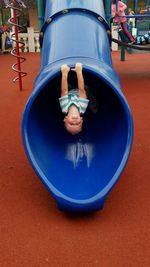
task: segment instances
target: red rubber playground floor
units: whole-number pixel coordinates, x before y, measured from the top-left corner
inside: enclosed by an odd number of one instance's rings
[[[21,93],[18,88],[18,84],[13,84],[11,80],[14,74],[10,68],[14,60],[11,55],[0,55],[0,267],[94,267],[150,267],[150,54],[127,54],[125,62],[120,62],[120,54],[117,52],[113,54],[114,66],[121,78],[123,91],[128,100],[133,113],[135,132],[133,147],[129,162],[122,176],[110,194],[103,210],[91,215],[81,216],[76,217],[67,215],[59,211],[53,199],[37,177],[28,163],[22,144],[21,137],[21,128],[22,112],[29,95],[31,94],[33,82],[39,70],[40,58],[40,54],[25,54],[27,60],[23,65],[24,70],[28,71],[28,75],[23,81],[24,89]]]

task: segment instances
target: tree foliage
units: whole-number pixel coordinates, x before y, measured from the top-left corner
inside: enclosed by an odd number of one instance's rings
[[[29,25],[29,9],[34,8],[32,9],[36,8],[37,4],[37,0],[23,0],[23,1],[27,8],[23,9],[23,13],[20,17],[19,19],[21,22],[21,24],[28,25]],[[9,17],[10,19],[10,9],[5,7],[5,4],[3,0],[0,0],[0,24],[7,24],[8,22]],[[24,21],[21,21],[22,20]]]
[[[28,8],[35,8],[37,4],[37,0],[25,0],[23,1],[27,7]],[[2,0],[0,0],[0,8],[4,8],[5,6],[4,1]]]
[[[33,8],[37,6],[37,0],[25,0],[24,2],[28,9],[29,8]]]
[[[0,8],[3,8],[5,5],[3,0],[0,0]]]

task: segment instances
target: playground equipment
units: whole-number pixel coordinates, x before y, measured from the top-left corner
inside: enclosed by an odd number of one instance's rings
[[[40,71],[35,81],[34,90],[29,99],[25,108],[23,116],[22,128],[23,142],[27,156],[32,166],[36,173],[55,199],[60,209],[73,212],[82,212],[100,210],[103,206],[106,198],[118,180],[123,171],[128,160],[132,145],[133,131],[133,124],[131,112],[127,102],[121,90],[120,81],[113,67],[112,63],[110,47],[110,30],[105,18],[105,14],[103,1],[95,0],[86,0],[82,1],[78,0],[58,0],[60,1],[47,0],[45,8],[45,22],[41,30],[41,34],[42,53]],[[97,113],[93,113],[88,109],[84,118],[84,126],[81,133],[73,136],[64,129],[63,122],[63,116],[59,104],[61,80],[61,64],[67,64],[72,67],[78,62],[83,63],[83,73],[85,82],[89,87],[99,104],[99,109]],[[69,78],[70,83],[75,79],[73,71]]]
[[[12,69],[18,74],[13,80],[13,82],[19,81],[19,88],[21,92],[23,87],[22,84],[22,78],[26,76],[27,74],[26,72],[22,71],[21,66],[22,63],[26,60],[25,57],[21,56],[20,53],[20,49],[25,45],[23,41],[19,41],[18,34],[20,31],[24,29],[24,27],[20,25],[19,26],[18,20],[19,16],[23,13],[22,8],[22,6],[18,4],[16,0],[12,1],[10,1],[10,3],[5,7],[10,8],[11,12],[11,18],[8,19],[9,24],[13,26],[14,28],[14,32],[11,36],[11,39],[14,43],[15,41],[15,47],[13,47],[11,51],[11,55],[15,57],[18,60],[12,65]]]
[[[136,19],[145,18],[149,18],[150,16],[150,0],[143,1],[145,2],[145,14],[141,14],[137,13],[139,12],[138,8],[139,10],[139,0],[134,0],[133,3],[133,7],[134,15],[127,15],[124,17],[129,18],[138,18]],[[112,1],[110,0],[105,1],[107,2],[107,19],[109,19],[111,14],[111,3]],[[116,6],[118,6],[118,0],[116,0]],[[123,0],[124,3],[126,3],[126,0]]]
[[[125,47],[134,49],[139,50],[150,51],[150,47],[143,46],[150,43],[150,39],[149,32],[148,32],[142,36],[137,36],[136,45],[130,45],[121,40],[117,40],[113,38],[112,37],[112,41],[120,45],[121,47],[121,60],[124,61],[125,59]],[[146,19],[150,18],[150,0],[146,0],[145,3],[145,14],[139,14],[139,2],[138,0],[134,0],[133,3],[133,7],[134,5],[133,11],[134,15],[126,15],[125,17],[129,19],[130,18],[135,18],[136,20],[141,19]],[[107,0],[107,20],[110,21],[111,19],[111,0]],[[116,0],[116,11],[118,8],[118,0]],[[126,0],[122,1],[126,4]],[[148,22],[148,20],[145,21]],[[137,22],[136,23],[137,25]]]

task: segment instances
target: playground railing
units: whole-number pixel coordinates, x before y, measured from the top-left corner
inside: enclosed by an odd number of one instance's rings
[[[40,52],[39,34],[39,32],[34,32],[34,28],[33,27],[29,27],[28,29],[27,27],[27,33],[20,33],[18,34],[19,40],[19,41],[23,41],[25,45],[24,46],[20,48],[20,52]],[[14,48],[15,46],[15,41],[13,44]]]
[[[114,25],[112,25],[111,30],[112,34],[112,38],[119,40],[118,39],[118,26]],[[112,43],[111,45],[112,51],[117,51],[118,49],[118,44],[113,42]]]

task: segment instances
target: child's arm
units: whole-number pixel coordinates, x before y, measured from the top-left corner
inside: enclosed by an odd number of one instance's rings
[[[127,5],[120,1],[119,0],[118,12],[120,12],[124,11],[127,7]]]
[[[61,97],[66,96],[64,95],[68,95],[68,74],[70,70],[70,67],[69,67],[65,64],[61,66],[62,77],[61,84]]]
[[[76,63],[75,68],[76,69],[72,69],[76,72],[77,76],[78,86],[79,93],[79,97],[82,98],[87,98],[87,95],[86,94],[84,80],[82,70],[82,64],[80,63]]]

